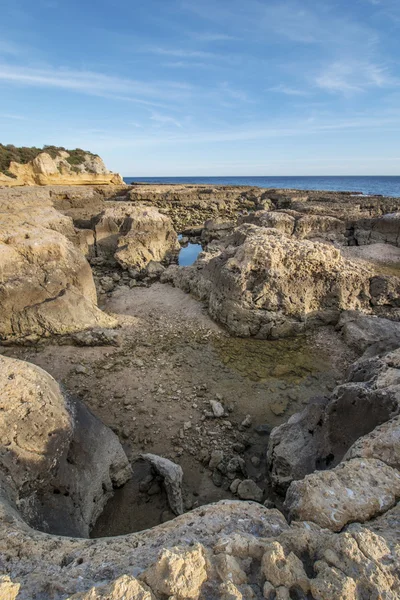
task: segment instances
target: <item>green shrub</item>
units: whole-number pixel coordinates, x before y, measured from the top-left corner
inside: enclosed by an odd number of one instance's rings
[[[14,161],[21,164],[26,164],[34,159],[42,152],[47,152],[53,159],[59,155],[61,151],[67,151],[70,155],[66,160],[72,165],[79,165],[83,163],[87,154],[94,157],[98,155],[80,149],[68,150],[63,147],[59,147],[52,145],[44,145],[43,148],[31,147],[17,147],[13,145],[6,145],[0,144],[0,172],[12,177],[12,175],[9,171],[10,163]]]

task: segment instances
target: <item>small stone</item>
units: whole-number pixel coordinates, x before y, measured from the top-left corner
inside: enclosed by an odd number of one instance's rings
[[[214,450],[211,454],[210,460],[209,463],[209,467],[212,471],[214,469],[223,461],[224,455],[223,451],[219,450]]]
[[[253,480],[248,479],[243,481],[242,481],[238,487],[237,493],[238,493],[240,499],[245,500],[253,500],[257,502],[262,502],[263,492],[257,485]]]
[[[105,276],[100,279],[100,284],[102,288],[105,292],[111,292],[114,288],[115,283],[111,277]]]
[[[234,494],[236,494],[239,486],[241,482],[241,480],[239,479],[234,479],[230,486],[230,491]]]
[[[216,468],[213,472],[212,477],[213,482],[215,486],[220,487],[221,487],[223,479],[223,477],[221,473]]]
[[[112,274],[112,278],[114,282],[119,282],[121,280],[121,276],[117,273],[116,272]]]
[[[193,424],[189,421],[188,421],[184,423],[183,427],[184,431],[186,431],[190,429],[191,429],[192,425]]]
[[[80,374],[87,374],[87,369],[81,364],[77,365],[76,365],[75,369],[75,373]]]
[[[241,426],[243,428],[248,428],[250,427],[252,423],[252,419],[251,415],[247,414],[244,420],[242,421]]]
[[[217,418],[223,417],[225,413],[224,409],[221,403],[215,400],[210,400],[210,404],[212,409],[213,415]]]
[[[251,462],[254,467],[258,467],[260,464],[260,458],[256,456],[252,456],[254,457],[251,457]]]

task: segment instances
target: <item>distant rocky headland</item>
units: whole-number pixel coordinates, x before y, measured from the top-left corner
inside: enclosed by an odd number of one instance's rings
[[[33,147],[18,147],[0,144],[0,186],[41,185],[62,185],[117,184],[123,183],[122,178],[117,174],[109,172],[101,158],[93,153],[79,149],[67,150],[63,147],[45,146],[41,149]]]
[[[0,165],[0,202],[0,597],[12,600],[265,600],[396,600],[400,594],[400,199],[337,192],[284,190],[239,186],[126,184],[106,170],[100,158],[85,152],[48,148]],[[192,265],[180,266],[179,258],[191,245],[199,250]]]

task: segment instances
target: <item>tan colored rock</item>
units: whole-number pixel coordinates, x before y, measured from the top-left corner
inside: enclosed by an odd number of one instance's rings
[[[0,576],[0,598],[3,600],[17,600],[18,594],[19,596],[20,584],[18,583],[13,583],[9,576]]]
[[[8,170],[15,176],[13,178],[0,173],[0,184],[13,187],[24,185],[100,185],[111,184],[115,185],[124,184],[120,175],[108,171],[100,157],[87,154],[84,163],[75,166],[70,164],[67,160],[69,156],[69,152],[63,152],[58,156],[53,159],[47,152],[42,152],[33,160],[26,164],[11,162]]]
[[[21,341],[31,336],[37,337],[75,332],[94,327],[113,327],[117,324],[115,319],[98,310],[96,292],[90,265],[75,245],[77,239],[71,219],[62,215],[52,207],[49,191],[40,189],[34,194],[27,194],[16,188],[6,193],[0,190],[0,306],[0,340]]]
[[[331,246],[306,240],[298,240],[283,234],[276,230],[247,224],[238,228],[233,235],[223,242],[223,249],[217,254],[204,254],[193,266],[182,269],[170,267],[163,278],[188,291],[207,303],[210,315],[228,328],[231,333],[244,337],[254,335],[263,338],[279,338],[301,332],[308,326],[336,323],[342,310],[357,309],[371,313],[369,289],[371,273],[368,269],[343,259],[339,250]]]
[[[262,573],[266,580],[272,584],[276,588],[283,586],[289,589],[295,586],[300,587],[304,593],[308,593],[310,586],[309,581],[301,561],[292,551],[286,555],[283,546],[276,541],[270,544],[267,548],[262,559],[261,568]]]
[[[0,406],[1,410],[0,429],[0,480],[8,498],[31,525],[45,531],[51,531],[66,535],[86,536],[112,494],[114,486],[121,486],[130,476],[130,468],[127,458],[114,433],[93,416],[80,402],[66,399],[56,381],[47,373],[38,367],[23,361],[0,356]]]
[[[215,564],[217,572],[220,577],[222,582],[227,582],[229,581],[236,585],[242,585],[247,583],[247,576],[241,567],[239,563],[233,556],[229,554],[221,553],[216,556],[215,560]]]
[[[354,458],[373,458],[378,459],[391,467],[400,471],[400,416],[395,418],[377,427],[369,434],[358,439],[345,455],[344,460],[350,460]]]
[[[155,565],[143,573],[141,577],[152,589],[157,594],[163,594],[167,596],[173,596],[178,600],[197,600],[200,594],[202,585],[207,580],[206,562],[204,548],[198,544],[193,548],[175,547],[162,552],[159,559]]]
[[[156,208],[142,205],[134,205],[122,202],[105,210],[98,219],[95,225],[97,248],[102,255],[109,256],[115,256],[116,260],[124,267],[129,267],[139,270],[145,269],[151,261],[159,262],[172,257],[180,248],[176,233],[169,218],[159,212]]]
[[[392,507],[400,496],[400,473],[376,459],[361,459],[355,458],[338,465],[335,469],[328,471],[320,471],[307,476],[302,480],[292,482],[288,490],[285,501],[285,506],[288,510],[290,519],[312,521],[333,531],[339,531],[347,524],[355,521],[364,522],[381,514]]]
[[[329,566],[323,561],[317,561],[314,566],[317,576],[310,581],[310,586],[312,597],[316,600],[330,600],[334,598],[345,600],[354,600],[357,596],[357,583],[352,578],[347,576],[340,570]]]
[[[110,584],[106,585],[98,586],[92,588],[86,592],[77,593],[67,599],[69,600],[155,600],[155,597],[149,588],[135,578],[125,575],[123,575]]]

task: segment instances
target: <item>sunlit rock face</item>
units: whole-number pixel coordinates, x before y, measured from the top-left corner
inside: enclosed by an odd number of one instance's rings
[[[39,185],[93,185],[124,184],[120,175],[109,171],[100,157],[89,153],[83,156],[79,164],[70,163],[70,154],[66,151],[60,151],[58,155],[53,158],[51,155],[44,151],[39,154],[30,162],[23,164],[16,162],[11,162],[8,171],[9,175],[0,172],[0,185],[4,186]]]

